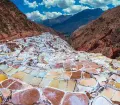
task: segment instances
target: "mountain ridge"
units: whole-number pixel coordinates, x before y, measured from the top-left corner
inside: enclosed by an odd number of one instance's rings
[[[84,25],[93,20],[99,17],[103,12],[103,10],[99,8],[95,9],[89,9],[83,10],[83,11],[76,14],[72,16],[66,20],[62,22],[51,26],[51,28],[52,28],[58,31],[59,32],[66,34],[70,34],[69,35],[73,32],[79,27]]]
[[[42,23],[43,24],[49,27],[51,27],[57,24],[59,24],[65,21],[71,17],[71,15],[62,15],[56,18],[44,20]]]

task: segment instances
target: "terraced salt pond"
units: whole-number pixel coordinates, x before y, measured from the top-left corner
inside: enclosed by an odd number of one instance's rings
[[[66,42],[57,36],[53,35],[49,33],[44,33],[39,36],[29,37],[24,39],[20,39],[12,41],[7,44],[0,44],[0,66],[1,74],[6,75],[8,79],[1,80],[1,93],[3,90],[3,88],[6,88],[6,93],[4,91],[3,94],[6,94],[9,90],[12,91],[13,97],[8,103],[15,104],[29,104],[25,101],[21,101],[15,102],[18,97],[14,95],[29,89],[35,89],[39,91],[40,96],[34,104],[41,105],[79,105],[100,105],[102,101],[103,105],[119,105],[120,103],[120,61],[110,59],[100,54],[81,52],[74,51]],[[32,98],[32,95],[27,98]],[[20,99],[23,100],[25,99]]]

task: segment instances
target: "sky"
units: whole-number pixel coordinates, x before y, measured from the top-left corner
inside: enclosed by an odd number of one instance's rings
[[[86,9],[91,9],[100,8],[104,10],[108,10],[109,9],[117,6],[120,5],[120,0],[11,0],[27,17],[29,19],[33,21],[43,21],[43,20],[55,18],[61,15],[73,15]]]

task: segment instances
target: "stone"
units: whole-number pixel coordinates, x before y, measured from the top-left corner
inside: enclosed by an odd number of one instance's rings
[[[34,86],[39,86],[41,81],[42,81],[42,78],[33,77],[35,78],[31,79],[31,80],[30,84]]]
[[[120,83],[116,83],[114,84],[116,88],[120,89]]]
[[[91,78],[91,75],[89,73],[83,72],[82,71],[81,77],[84,78]]]
[[[59,80],[57,80],[53,79],[50,83],[49,85],[50,87],[59,88]]]
[[[15,69],[10,70],[7,74],[10,76],[16,73],[18,69],[13,68]]]
[[[1,89],[1,92],[4,98],[7,98],[12,95],[11,91],[10,90],[5,88],[6,89]]]
[[[70,72],[72,73],[71,78],[72,79],[80,79],[81,77],[81,71],[76,71],[78,72]]]
[[[85,68],[85,72],[87,72],[91,74],[99,74],[101,70],[100,68],[100,70],[92,68]]]
[[[59,84],[58,88],[61,90],[65,91],[67,87],[67,81],[65,80],[59,80]]]
[[[3,100],[1,96],[0,97],[0,104],[2,104]]]
[[[4,74],[0,74],[0,82],[1,82],[7,79],[8,77]]]
[[[37,77],[37,76],[39,72],[38,71],[34,71],[34,69],[30,74],[35,77]]]
[[[76,69],[79,70],[84,66],[80,63],[82,62],[77,62],[76,65]]]
[[[103,90],[100,95],[107,97],[109,99],[111,99],[113,96],[115,92],[115,90],[111,88],[107,88]]]
[[[66,93],[64,98],[63,101],[62,105],[88,105],[89,101],[89,100],[87,96],[88,95],[86,95],[82,93]]]
[[[39,72],[38,77],[43,78],[46,76],[47,72],[44,72],[40,71],[40,74]]]
[[[67,84],[66,91],[71,92],[73,92],[75,90],[76,82],[75,80],[68,80]]]
[[[28,105],[32,105],[38,101],[40,97],[39,91],[37,89],[33,88],[25,90],[18,92],[14,93],[12,96],[12,101],[13,103],[19,105],[17,104]]]
[[[68,71],[67,71],[63,73],[63,77],[65,80],[69,80],[71,78],[72,74],[72,72]]]
[[[12,77],[18,79],[22,80],[28,75],[26,73],[22,72],[18,72],[14,74],[13,73]]]
[[[111,101],[105,97],[99,96],[100,97],[96,97],[93,101],[92,105],[104,105],[102,104],[107,105],[113,105]]]
[[[7,69],[8,69],[8,65],[0,65],[0,70],[4,70],[3,71]]]
[[[12,79],[8,79],[4,81],[3,80],[2,85],[5,89],[6,88],[15,81]]]
[[[86,92],[91,93],[92,92],[94,88],[92,87],[88,87],[77,84],[76,87],[77,91],[80,92]]]
[[[16,81],[13,83],[9,86],[8,85],[8,89],[14,90],[18,90],[22,89],[22,83],[21,83],[17,81]]]
[[[115,92],[111,100],[115,103],[120,104],[120,91],[115,91]]]
[[[59,72],[51,71],[52,72],[48,72],[46,76],[47,78],[54,79],[59,77],[60,75],[60,73]]]
[[[50,83],[51,81],[51,79],[45,78],[43,78],[39,86],[41,88],[47,87]]]
[[[0,83],[0,88],[3,88],[1,84]]]
[[[95,87],[97,85],[97,81],[95,79],[91,78],[87,79],[81,79],[79,82],[80,85],[90,87]]]
[[[65,93],[62,91],[56,89],[50,88],[45,88],[43,91],[43,93],[48,100],[54,105],[60,105],[62,99]]]

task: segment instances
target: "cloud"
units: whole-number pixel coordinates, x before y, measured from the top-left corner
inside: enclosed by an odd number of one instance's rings
[[[52,7],[56,6],[56,4],[57,0],[43,0],[43,2],[39,4],[41,5],[45,5],[46,8],[50,8],[52,5]]]
[[[45,5],[45,7],[49,8],[57,6],[61,8],[68,8],[70,6],[75,4],[75,0],[43,0],[43,3],[42,1],[41,5]]]
[[[36,1],[30,2],[28,1],[30,0],[24,0],[24,5],[28,5],[29,8],[34,8],[38,7],[38,3]]]
[[[112,4],[115,6],[116,6],[120,5],[120,0],[112,0]]]
[[[104,10],[105,10],[109,9],[108,5],[111,4],[115,6],[120,5],[120,0],[80,0],[79,2],[82,4],[86,4],[92,6],[94,8],[100,8]]]
[[[81,5],[75,5],[71,6],[69,8],[63,9],[64,12],[70,14],[75,14],[83,10],[88,9],[89,9],[89,7]]]
[[[60,12],[44,12],[44,14],[48,20],[49,19],[55,18],[63,14]]]
[[[46,16],[45,16],[38,11],[37,10],[29,13],[26,13],[27,18],[33,21],[36,20],[45,20],[46,18]]]
[[[57,3],[58,7],[64,8],[67,8],[75,4],[75,0],[58,0],[58,5]]]
[[[39,6],[40,5],[45,5],[45,7],[49,8],[57,6],[63,9],[62,11],[64,12],[64,15],[68,15],[68,14],[72,15],[77,13],[86,9],[100,8],[104,10],[105,10],[109,9],[108,5],[111,4],[114,6],[116,6],[120,5],[120,0],[79,0],[79,3],[81,3],[76,5],[75,2],[77,0],[43,0],[42,3],[37,3],[36,1],[32,2],[29,2],[29,0],[24,0],[24,4],[27,5],[31,8],[35,8]],[[26,16],[30,19],[34,21],[35,20],[43,20],[55,18],[63,14],[60,12],[45,12],[41,13],[37,10],[29,13],[26,13]],[[86,5],[88,6],[85,6]]]
[[[42,14],[37,10],[35,11],[34,11],[30,13],[26,13],[27,18],[33,21],[42,21],[43,20],[55,18],[63,14],[59,12],[45,12]]]

